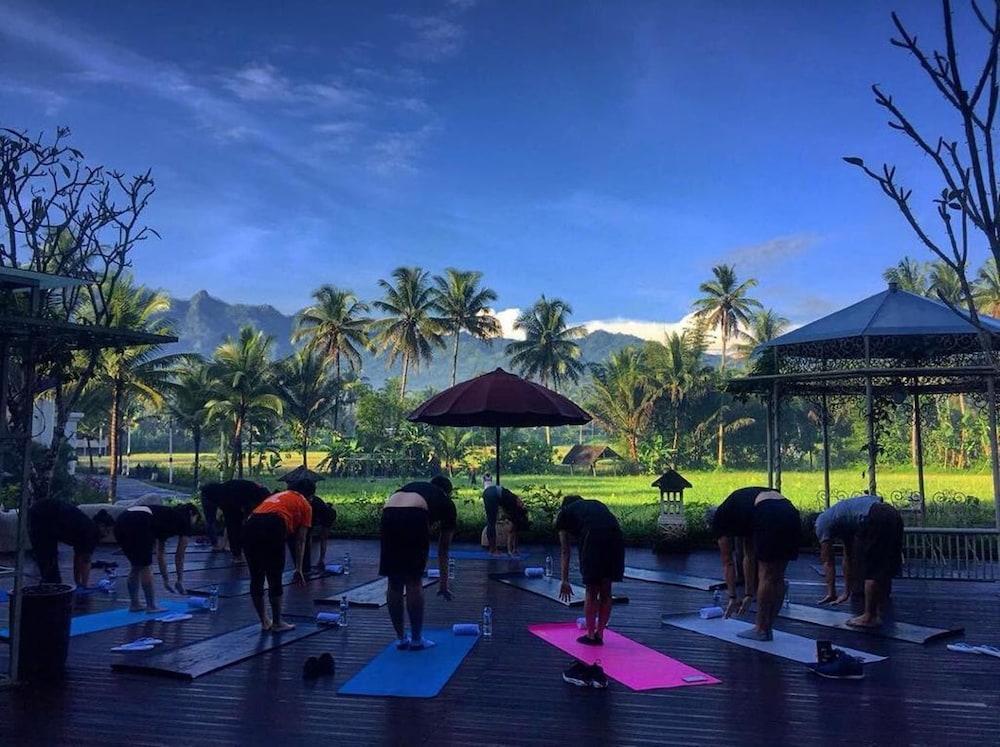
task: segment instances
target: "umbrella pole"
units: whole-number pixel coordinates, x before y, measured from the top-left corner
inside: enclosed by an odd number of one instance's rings
[[[495,432],[495,446],[496,468],[496,477],[495,484],[500,485],[501,466],[500,461],[500,427],[496,427]]]

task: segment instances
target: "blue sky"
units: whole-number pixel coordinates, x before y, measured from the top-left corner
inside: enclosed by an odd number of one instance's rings
[[[906,54],[888,44],[890,2],[623,2],[462,0],[426,2],[11,2],[0,0],[0,125],[38,131],[66,124],[88,158],[133,172],[152,167],[159,188],[147,219],[163,235],[135,256],[139,279],[185,297],[202,288],[226,300],[300,309],[315,286],[328,281],[373,297],[377,280],[399,264],[480,268],[500,294],[499,309],[524,307],[542,293],[569,299],[579,320],[674,322],[684,316],[712,265],[727,260],[760,280],[759,298],[799,323],[881,289],[881,270],[906,254],[929,259],[878,189],[840,161],[843,154],[898,162],[917,192],[935,186],[918,155],[887,128],[868,87],[879,81],[934,131],[953,125]],[[934,1],[895,3],[923,38],[936,38],[940,9]]]

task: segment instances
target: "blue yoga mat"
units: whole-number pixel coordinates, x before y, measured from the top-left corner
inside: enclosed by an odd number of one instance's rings
[[[158,617],[170,613],[183,612],[187,610],[186,604],[174,602],[164,602],[160,605],[167,611],[158,613],[131,612],[126,608],[122,608],[104,612],[76,616],[71,619],[70,637],[121,627],[132,624],[151,621]],[[5,628],[0,631],[0,639],[9,639],[9,630]]]
[[[500,556],[494,557],[486,550],[477,550],[455,549],[453,548],[449,550],[449,557],[457,559],[496,560],[522,560],[529,556],[527,553],[521,552],[513,556],[509,556],[505,553]],[[432,548],[428,556],[432,559],[436,559],[438,555],[437,549]]]
[[[385,696],[416,698],[432,698],[439,693],[477,642],[479,636],[455,636],[450,629],[428,629],[422,635],[434,641],[437,645],[421,651],[399,651],[392,642],[363,669],[341,687],[338,693],[342,695]]]

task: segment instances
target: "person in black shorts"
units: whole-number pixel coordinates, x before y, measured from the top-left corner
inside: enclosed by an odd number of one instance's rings
[[[518,553],[518,540],[520,532],[526,530],[530,527],[530,521],[527,510],[520,497],[509,490],[499,485],[491,485],[483,490],[482,498],[486,515],[486,530],[489,552],[494,555],[498,554],[497,545],[497,522],[500,509],[503,509],[505,515],[509,521],[509,528],[507,534],[507,551],[510,556]]]
[[[612,583],[623,581],[625,562],[624,540],[619,522],[606,505],[597,500],[586,500],[576,494],[563,498],[562,507],[556,519],[555,527],[559,534],[561,549],[561,578],[560,599],[567,602],[573,597],[569,579],[570,545],[574,537],[578,542],[581,574],[586,591],[584,608],[587,630],[577,641],[587,645],[603,645],[603,631],[608,625],[612,608]]]
[[[73,581],[78,587],[87,588],[89,579],[91,556],[99,541],[101,526],[112,526],[114,522],[108,513],[103,509],[92,519],[75,506],[65,501],[54,499],[43,499],[32,504],[28,512],[29,534],[34,558],[38,566],[42,583],[61,583],[61,576],[58,564],[58,546],[60,542],[71,546],[74,550],[73,571]]]
[[[306,498],[312,509],[312,515],[311,526],[305,536],[303,552],[304,556],[304,567],[310,567],[312,555],[312,539],[314,532],[319,540],[320,551],[316,567],[323,568],[326,564],[326,556],[329,533],[336,521],[337,514],[334,507],[315,494],[316,484],[312,479],[302,478],[294,483],[298,492]],[[287,545],[294,564],[296,558],[296,539],[293,535],[287,538]]]
[[[411,482],[400,488],[386,501],[381,517],[381,548],[379,574],[388,578],[387,603],[390,617],[397,636],[397,647],[403,650],[419,650],[434,644],[422,636],[424,609],[424,603],[422,579],[427,563],[432,525],[440,523],[438,562],[440,575],[438,595],[451,600],[448,578],[449,547],[457,522],[457,509],[451,497],[452,484],[446,477],[438,475],[429,482]],[[405,636],[404,599],[406,612],[410,621],[411,637]]]
[[[712,531],[718,542],[729,599],[725,613],[726,617],[747,612],[756,589],[757,611],[755,627],[738,633],[740,637],[762,641],[773,640],[773,623],[780,609],[784,594],[784,574],[789,561],[797,558],[801,539],[801,518],[798,510],[785,497],[769,488],[749,487],[732,492],[718,508],[712,518]],[[733,555],[737,539],[743,544],[745,592],[741,600],[737,595],[736,571]]]
[[[219,483],[205,484],[201,490],[201,499],[205,513],[209,536],[216,551],[224,548],[217,543],[216,520],[216,511],[221,510],[230,549],[234,559],[238,562],[242,561],[243,547],[242,534],[243,524],[256,507],[272,493],[268,488],[250,480],[234,479]]]
[[[865,583],[864,588],[865,604],[863,613],[848,620],[847,625],[870,628],[882,625],[882,615],[890,597],[892,579],[901,572],[904,536],[904,524],[899,511],[889,504],[881,502],[871,506],[866,519],[857,533],[855,547],[863,564]]]
[[[185,593],[183,584],[184,560],[188,538],[191,534],[193,520],[197,515],[197,508],[191,502],[176,506],[132,506],[118,516],[114,529],[115,537],[131,566],[127,584],[131,600],[130,611],[143,611],[139,599],[140,585],[146,601],[146,612],[164,611],[156,606],[152,569],[154,549],[165,589],[169,592]],[[176,584],[171,585],[165,554],[165,541],[174,536],[178,537],[175,559]]]

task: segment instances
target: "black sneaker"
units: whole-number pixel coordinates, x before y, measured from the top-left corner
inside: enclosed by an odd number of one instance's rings
[[[809,665],[810,669],[819,676],[834,679],[852,679],[856,680],[863,679],[865,675],[862,660],[847,654],[842,650],[835,649],[831,661]]]
[[[581,687],[589,687],[592,683],[592,667],[576,660],[562,675],[565,682]]]
[[[603,669],[598,662],[590,667],[591,688],[604,689],[608,687],[608,679]]]

